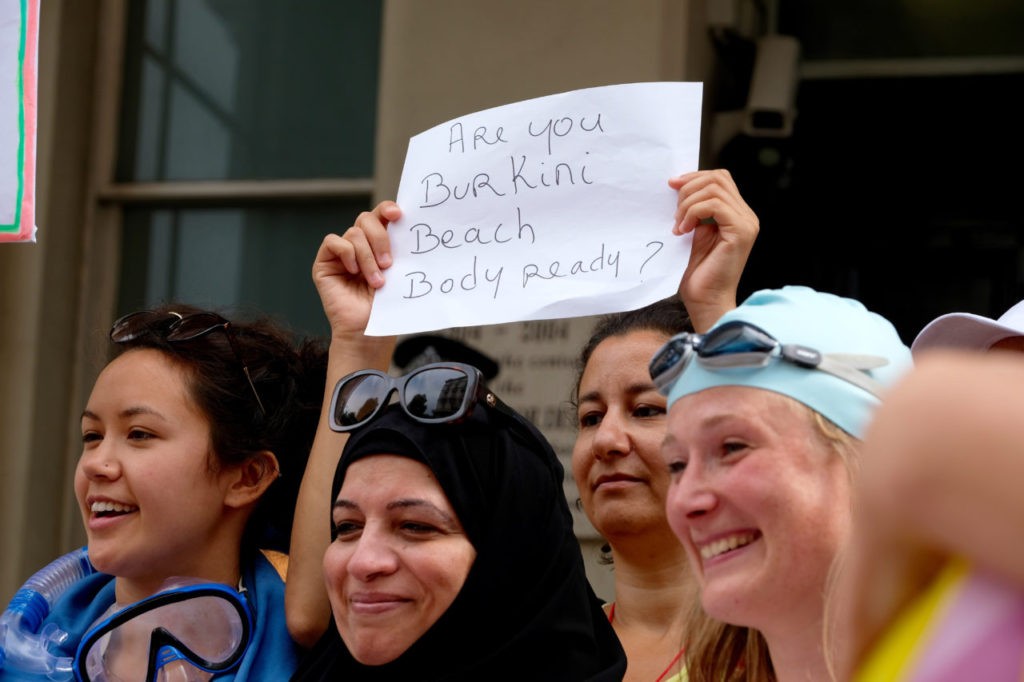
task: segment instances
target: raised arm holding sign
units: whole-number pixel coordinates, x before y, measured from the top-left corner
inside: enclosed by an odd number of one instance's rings
[[[689,261],[679,260],[669,280],[676,282],[696,331],[705,331],[722,313],[735,306],[737,283],[759,229],[757,218],[743,200],[728,171],[721,170],[691,172],[668,179],[668,185],[677,195],[660,219],[663,238],[668,242],[685,234],[692,235],[693,250]],[[370,367],[388,370],[395,338],[367,336],[365,330],[374,302],[386,280],[392,280],[397,266],[390,238],[404,211],[393,201],[383,201],[373,211],[363,212],[343,235],[327,234],[317,254],[311,271],[331,327],[331,343],[326,384],[329,391],[341,377],[353,371]],[[296,640],[310,647],[323,632],[331,616],[321,572],[321,560],[331,535],[325,509],[330,498],[331,480],[346,436],[330,431],[323,415],[304,475],[293,529],[286,602],[290,632]],[[641,374],[647,376],[646,357]],[[324,410],[331,404],[328,394]]]
[[[380,302],[389,285],[399,292],[408,284],[407,272],[425,268],[401,263],[416,257],[395,248],[404,224],[407,239],[416,239],[410,227],[426,220],[410,220],[419,205],[413,198],[412,210],[388,200],[363,214],[342,234],[327,234],[317,253],[311,272],[332,331],[324,412],[304,474],[293,530],[286,598],[289,630],[296,641],[311,647],[324,631],[331,616],[320,565],[331,535],[325,510],[331,497],[331,482],[346,437],[327,428],[331,389],[344,374],[366,368],[389,369],[395,338],[367,335],[370,313],[379,315],[388,307]],[[659,207],[657,211],[644,210],[646,223],[635,218],[606,230],[615,240],[621,268],[632,244],[656,239],[668,245],[689,242],[673,258],[649,264],[660,267],[663,290],[647,291],[642,281],[632,283],[636,309],[646,300],[662,298],[678,290],[697,331],[704,331],[725,311],[735,307],[738,281],[759,229],[757,218],[745,203],[727,170],[695,171],[679,175],[676,167],[643,183],[647,201]],[[608,184],[603,194],[588,195],[587,222],[638,184],[629,180],[622,189]],[[593,226],[575,217],[576,232],[582,232],[585,239],[567,229],[561,240],[583,247],[592,241]],[[452,323],[429,317],[429,308],[419,304],[420,325],[406,325],[409,331],[435,329]],[[477,142],[495,147],[512,138],[509,130],[495,125]],[[438,230],[438,248],[460,255],[452,236]],[[501,243],[483,244],[474,231],[472,245],[482,250],[507,246]],[[491,191],[478,182],[468,187],[469,197]],[[471,206],[462,185],[453,205]],[[507,304],[482,296],[485,311]],[[540,241],[543,222],[527,217]],[[599,166],[587,166],[586,179],[597,180],[591,171]],[[552,124],[552,149],[560,141]],[[430,187],[436,192],[439,185],[432,176]],[[640,156],[643,150],[635,149],[625,155]],[[588,135],[599,130],[590,121]],[[402,309],[387,315],[403,316]],[[566,316],[585,313],[569,310]],[[607,127],[605,113],[600,124]],[[518,210],[533,210],[524,204]]]

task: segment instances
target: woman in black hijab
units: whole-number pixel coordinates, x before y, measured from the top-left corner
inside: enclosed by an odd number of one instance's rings
[[[464,581],[450,605],[421,636],[397,656],[373,666],[362,663],[351,654],[339,634],[339,626],[352,643],[351,626],[339,618],[338,590],[330,586],[339,576],[331,574],[332,563],[325,560],[325,573],[336,619],[300,667],[292,680],[425,680],[450,682],[467,680],[550,680],[559,682],[621,680],[625,670],[625,655],[585,576],[584,565],[563,490],[563,469],[549,443],[532,424],[488,394],[488,400],[480,403],[459,423],[429,424],[421,422],[396,403],[353,431],[344,449],[334,479],[332,501],[337,501],[350,467],[361,460],[390,454],[425,464],[439,484],[475,554]],[[349,525],[339,528],[336,504],[331,516],[336,542],[348,541]]]

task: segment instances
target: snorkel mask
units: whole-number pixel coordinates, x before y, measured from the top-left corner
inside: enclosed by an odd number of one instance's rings
[[[162,591],[121,609],[114,607],[95,622],[80,642],[74,663],[75,678],[80,682],[201,682],[208,680],[215,674],[231,670],[239,664],[252,637],[253,623],[249,606],[244,594],[224,585],[174,577]]]

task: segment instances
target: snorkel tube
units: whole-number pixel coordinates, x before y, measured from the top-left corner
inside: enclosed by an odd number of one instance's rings
[[[72,676],[72,658],[56,656],[50,650],[50,644],[58,645],[67,638],[67,633],[51,622],[40,630],[41,624],[61,595],[75,582],[95,572],[88,558],[87,548],[83,547],[57,559],[31,576],[14,596],[0,619],[0,678],[5,669],[38,675],[45,680],[70,680]]]

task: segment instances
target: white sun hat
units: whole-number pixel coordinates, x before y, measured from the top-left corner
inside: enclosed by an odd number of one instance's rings
[[[943,315],[931,321],[922,329],[913,342],[911,348],[914,353],[927,349],[944,347],[966,349],[987,350],[996,343],[1006,338],[1024,335],[1024,301],[1020,301],[996,320],[971,313],[952,313]]]

